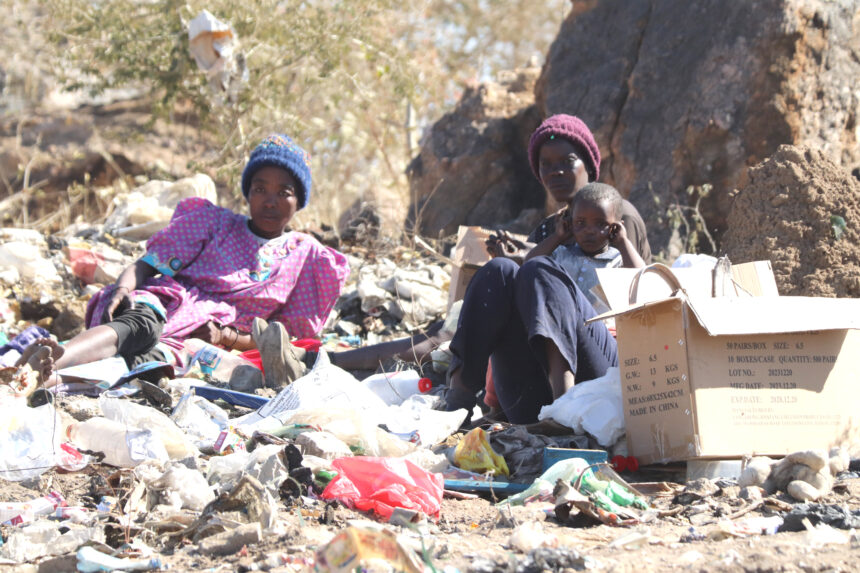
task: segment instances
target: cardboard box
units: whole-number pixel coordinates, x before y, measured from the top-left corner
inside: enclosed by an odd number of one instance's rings
[[[469,284],[476,271],[490,259],[485,242],[494,231],[480,227],[472,226],[460,226],[458,230],[458,239],[451,256],[453,262],[449,289],[448,308],[455,302],[462,299]],[[526,242],[527,236],[510,233],[512,237]]]
[[[615,316],[629,454],[644,464],[703,458],[732,458],[748,454],[783,455],[800,450],[858,443],[860,434],[860,299],[835,299],[769,296],[713,298],[703,294],[681,295],[633,305],[627,309],[604,314],[601,318]]]

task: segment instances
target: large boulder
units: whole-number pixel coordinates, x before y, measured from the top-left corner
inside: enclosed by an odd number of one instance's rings
[[[857,1],[775,0],[744,2],[669,0],[606,0],[568,17],[551,49],[537,88],[537,103],[543,116],[559,112],[577,113],[593,128],[605,158],[602,179],[621,189],[644,215],[657,251],[667,246],[672,229],[658,224],[668,204],[688,201],[687,187],[711,184],[714,188],[701,207],[710,228],[719,234],[725,230],[731,191],[746,182],[748,168],[771,155],[782,144],[809,144],[823,149],[845,167],[860,163],[856,124],[860,101],[855,82],[860,73],[860,18]]]
[[[779,148],[774,155],[750,170],[748,183],[736,196],[729,218],[723,248],[734,263],[766,259],[771,260],[779,291],[784,295],[860,297],[860,183],[845,169],[839,166],[818,149],[785,145]]]
[[[539,72],[533,68],[511,73],[499,83],[490,82],[467,90],[455,110],[447,114],[434,124],[425,138],[420,153],[411,163],[408,169],[412,202],[408,213],[409,222],[424,236],[454,235],[459,225],[494,225],[506,223],[505,227],[516,232],[530,230],[543,214],[544,192],[531,173],[525,150],[531,133],[541,120],[533,103],[534,84]]]

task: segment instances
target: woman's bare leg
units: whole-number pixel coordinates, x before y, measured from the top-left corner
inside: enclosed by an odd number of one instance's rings
[[[99,325],[83,332],[73,338],[64,345],[60,345],[53,339],[38,339],[25,349],[18,361],[18,365],[26,363],[38,352],[40,348],[47,347],[51,349],[51,357],[53,361],[53,369],[58,370],[92,362],[115,356],[118,350],[118,338],[116,332],[111,327],[104,325]],[[52,386],[59,382],[59,378],[54,374],[45,382],[45,386]]]

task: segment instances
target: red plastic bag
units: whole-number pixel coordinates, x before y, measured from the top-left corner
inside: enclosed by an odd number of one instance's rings
[[[328,485],[322,493],[323,499],[335,499],[351,507],[364,511],[372,511],[387,521],[396,507],[419,511],[438,519],[443,495],[444,481],[441,474],[428,472],[410,461],[400,458],[366,457],[351,457],[334,459],[331,466],[339,473]]]

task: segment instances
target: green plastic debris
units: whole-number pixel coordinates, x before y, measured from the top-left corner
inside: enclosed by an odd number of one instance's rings
[[[835,240],[840,240],[845,231],[847,227],[846,222],[844,218],[838,215],[830,215],[830,222],[833,232]]]

